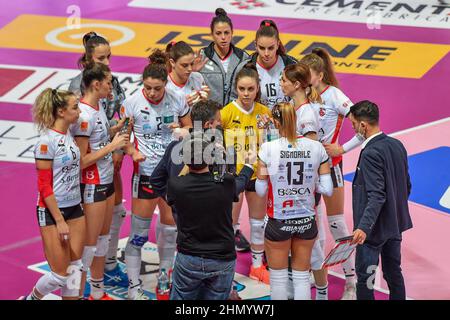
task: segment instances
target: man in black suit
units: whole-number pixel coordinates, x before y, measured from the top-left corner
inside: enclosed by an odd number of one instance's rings
[[[402,232],[413,227],[408,207],[408,199],[411,189],[411,185],[408,170],[407,153],[401,142],[384,134],[379,127],[379,111],[377,105],[369,101],[361,101],[351,107],[349,118],[356,133],[365,139],[362,148],[352,186],[354,231],[353,236],[353,242],[359,244],[356,250],[357,300],[374,300],[373,286],[375,277],[375,272],[381,253],[383,275],[389,287],[391,300],[404,300],[406,297],[404,281],[401,268],[401,250]]]

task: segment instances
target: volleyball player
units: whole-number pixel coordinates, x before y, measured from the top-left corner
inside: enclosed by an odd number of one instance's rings
[[[296,59],[286,54],[286,50],[281,42],[278,29],[274,21],[270,20],[263,20],[256,34],[255,42],[256,52],[248,59],[256,65],[260,80],[261,92],[261,103],[271,108],[277,103],[289,100],[287,99],[280,88],[280,79],[283,71],[286,66],[297,63]],[[242,67],[246,63],[245,61],[239,66]],[[236,96],[236,92],[234,91],[233,97]]]
[[[353,104],[350,100],[338,87],[338,82],[333,69],[331,58],[327,51],[321,48],[315,48],[312,53],[303,57],[301,61],[310,67],[312,77],[311,82],[312,84],[320,94],[324,104],[315,106],[319,116],[319,140],[328,148],[337,144],[344,118],[348,116],[350,108]],[[334,191],[331,197],[324,196],[330,231],[334,239],[336,240],[350,235],[344,216],[344,183],[342,169],[342,155],[330,159],[331,174],[333,181]],[[356,285],[355,266],[354,255],[342,265],[346,280],[345,288],[342,298],[344,300],[356,300]],[[344,149],[348,151],[361,144],[363,140],[356,136],[344,145]]]
[[[105,285],[112,286],[118,285],[124,287],[128,286],[128,279],[126,273],[124,273],[117,263],[117,254],[120,228],[126,215],[126,211],[122,203],[123,196],[122,187],[122,182],[120,174],[120,170],[123,156],[121,155],[122,151],[119,150],[113,153],[114,171],[114,178],[113,178],[115,193],[115,197],[112,222],[110,232],[110,239],[106,259],[104,279]],[[80,68],[85,69],[86,65],[95,62],[104,64],[110,66],[111,50],[109,42],[104,38],[94,32],[89,32],[83,36],[84,53],[78,62]],[[119,115],[120,106],[125,98],[125,93],[120,84],[118,78],[112,75],[112,93],[106,98],[99,101],[106,114],[111,126],[115,125],[117,121],[114,117]],[[81,97],[83,89],[82,78],[82,72],[77,77],[73,78],[70,84],[69,90],[75,92]]]
[[[206,84],[202,75],[198,72],[193,72],[195,61],[195,54],[191,47],[185,41],[180,41],[178,42],[173,42],[168,44],[166,48],[166,52],[168,56],[170,69],[167,85],[169,89],[185,96],[187,102],[190,107],[196,102],[200,100],[207,100],[210,90]]]
[[[276,104],[272,111],[275,127],[279,129],[280,139],[264,143],[259,151],[258,172],[258,179],[256,183],[256,190],[260,196],[265,196],[268,189],[268,204],[267,209],[268,219],[265,231],[265,247],[270,273],[271,299],[276,300],[287,300],[288,282],[288,256],[291,251],[291,261],[295,300],[311,300],[311,293],[309,279],[309,273],[312,249],[318,232],[315,214],[315,190],[325,194],[332,194],[332,184],[326,151],[319,142],[297,135],[295,111],[289,103]]]
[[[172,269],[176,247],[176,228],[171,210],[167,203],[153,191],[150,182],[150,177],[154,169],[162,158],[165,150],[171,141],[171,129],[179,126],[186,127],[192,126],[189,114],[189,108],[184,94],[177,93],[166,86],[168,81],[167,60],[167,55],[160,50],[154,50],[149,58],[150,62],[143,71],[143,87],[141,91],[126,99],[121,110],[122,117],[134,117],[133,131],[135,136],[135,148],[147,158],[139,164],[135,162],[132,185],[133,194],[132,205],[132,216],[131,231],[125,251],[126,266],[129,279],[128,299],[145,299],[141,286],[141,282],[139,278],[141,265],[141,251],[143,246],[147,241],[153,212],[158,205],[161,222],[161,226],[158,238],[158,247],[160,262],[160,271],[164,269],[168,271]],[[157,297],[162,299],[166,297],[158,297],[158,290]]]
[[[114,201],[114,189],[113,180],[114,170],[112,156],[112,152],[125,146],[130,138],[127,134],[118,135],[123,126],[125,118],[116,125],[111,127],[105,111],[101,106],[100,101],[111,94],[112,86],[112,76],[108,66],[101,63],[93,63],[83,70],[82,82],[84,87],[83,97],[79,104],[81,111],[80,120],[71,128],[80,149],[82,175],[81,188],[83,204],[86,220],[87,235],[82,260],[83,280],[86,276],[86,272],[90,269],[91,275],[90,283],[91,291],[90,300],[112,300],[104,291],[104,278],[105,256],[108,250],[110,225],[112,220]],[[82,282],[82,287],[84,291],[84,280]]]
[[[262,127],[258,126],[259,120],[270,116],[270,110],[265,106],[258,102],[261,94],[259,83],[259,77],[255,66],[250,62],[239,71],[236,77],[236,90],[238,94],[238,98],[230,103],[221,110],[222,124],[225,134],[225,142],[227,146],[234,145],[238,156],[237,172],[239,172],[244,164],[242,156],[244,151],[251,150],[257,152],[259,144],[262,139],[260,130]],[[257,196],[255,190],[256,175],[253,175],[245,190],[245,195],[248,207],[250,220],[250,240],[252,255],[252,263],[249,276],[262,282],[269,283],[269,276],[267,268],[263,262],[264,244],[264,230],[265,200]],[[234,225],[236,225],[242,205],[243,197],[241,194],[239,203],[233,205],[233,213]]]
[[[45,256],[50,267],[50,272],[40,278],[29,295],[23,298],[27,300],[40,300],[48,294],[60,288],[63,299],[78,299],[79,292],[81,256],[85,238],[85,220],[81,206],[80,181],[80,152],[69,130],[70,125],[77,122],[80,113],[77,98],[72,92],[47,88],[37,98],[33,108],[33,117],[40,134],[34,150],[38,181],[38,193],[37,217],[43,243]]]
[[[281,78],[281,86],[285,95],[291,98],[291,103],[296,111],[297,123],[297,130],[300,135],[318,141],[319,126],[318,115],[313,105],[318,103],[322,103],[320,96],[311,84],[311,74],[308,66],[302,63],[298,63],[286,67]],[[313,249],[311,266],[314,276],[314,284],[316,287],[316,300],[328,300],[328,287],[327,274],[326,270],[320,269],[325,257],[323,249],[326,237],[323,222],[320,205],[320,198],[316,198],[316,210],[317,212],[316,221],[319,231],[318,240],[314,245]]]

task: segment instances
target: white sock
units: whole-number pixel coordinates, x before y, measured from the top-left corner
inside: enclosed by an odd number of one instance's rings
[[[240,229],[240,225],[238,222],[237,224],[233,224],[234,235],[236,232],[236,231]]]
[[[294,299],[297,300],[311,300],[311,290],[309,280],[309,271],[301,271],[293,270],[294,293]]]
[[[255,268],[261,267],[263,258],[264,250],[258,251],[252,249],[251,251],[252,257],[252,266]]]
[[[328,300],[328,285],[324,286],[325,287],[320,287],[316,285],[316,300]]]
[[[91,296],[96,300],[98,300],[102,298],[104,294],[104,287],[103,278],[97,279],[92,278],[90,279],[91,289]]]
[[[276,270],[270,269],[270,282],[271,300],[287,300],[288,298],[287,290],[288,286],[289,279],[288,274],[288,269],[286,268],[287,269]]]
[[[337,214],[339,215],[328,216],[329,227],[334,239],[336,240],[350,235],[347,225],[345,221],[345,218],[343,214]],[[355,267],[355,258],[353,253],[348,260],[342,264],[343,269],[346,279],[346,285],[351,285],[355,286],[356,282]]]
[[[288,300],[293,300],[294,298],[294,287],[292,275],[292,270],[288,270],[288,279],[287,292],[287,296]]]
[[[116,268],[117,264],[117,254],[119,238],[120,230],[124,219],[126,215],[126,211],[122,203],[114,206],[112,221],[110,229],[110,237],[107,254],[106,253],[105,268],[106,271],[110,271]]]
[[[139,256],[126,256],[126,261],[128,280],[129,278],[128,297],[130,299],[134,299],[135,296],[140,287],[141,283],[140,279],[141,261],[141,257]]]

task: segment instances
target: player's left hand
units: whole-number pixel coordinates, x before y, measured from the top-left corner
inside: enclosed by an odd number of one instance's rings
[[[360,229],[356,229],[353,233],[353,237],[352,244],[357,244],[362,245],[365,241],[367,236],[365,232]]]

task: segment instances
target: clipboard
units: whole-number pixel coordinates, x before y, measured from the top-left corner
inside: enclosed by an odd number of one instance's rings
[[[336,244],[334,248],[330,252],[325,259],[322,265],[322,269],[331,267],[342,263],[348,260],[351,255],[356,248],[357,244],[351,244],[352,239],[353,241],[353,236],[350,236],[342,238],[336,240]]]

